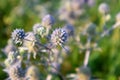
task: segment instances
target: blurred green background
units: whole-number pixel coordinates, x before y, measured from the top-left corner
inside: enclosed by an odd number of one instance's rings
[[[0,45],[0,49],[1,49],[5,47],[7,43],[7,41],[10,37],[13,30],[13,29],[18,28],[22,28],[26,31],[32,30],[32,26],[36,23],[39,23],[44,15],[45,13],[49,13],[55,17],[56,21],[55,27],[63,26],[65,23],[58,20],[57,21],[58,16],[56,14],[60,6],[60,1],[62,0],[0,0],[0,41],[1,41]],[[99,51],[92,51],[91,56],[90,54],[89,66],[92,72],[92,76],[95,77],[105,80],[119,80],[120,78],[120,28],[118,28],[110,36],[103,38],[99,44],[102,50],[101,52]],[[118,12],[120,12],[120,0],[96,0],[96,4],[91,8],[85,8],[87,11],[88,12],[84,15],[88,14],[91,20],[91,21],[99,25],[99,21],[98,8],[99,4],[103,2],[107,2],[110,7],[111,20],[107,23],[107,27],[111,27],[115,22],[115,17]],[[72,43],[70,46],[72,50],[71,54],[67,57],[62,65],[62,69],[61,70],[63,74],[75,73],[75,68],[81,66],[83,63],[84,58],[84,54],[78,54],[80,53],[78,47],[77,49],[76,44]],[[7,74],[2,71],[4,67],[2,66],[3,62],[6,57],[2,51],[0,50],[0,64],[1,62],[0,69],[0,80],[5,80],[3,79],[7,78]],[[79,22],[80,23],[75,24],[75,27],[79,27],[77,25],[81,26],[82,25],[81,18]],[[44,8],[45,6],[46,10]]]

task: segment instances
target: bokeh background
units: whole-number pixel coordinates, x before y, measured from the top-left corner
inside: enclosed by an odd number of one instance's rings
[[[7,78],[7,74],[4,72],[3,71],[4,67],[2,66],[4,61],[6,57],[4,53],[1,50],[6,46],[7,42],[7,40],[10,38],[12,30],[18,28],[22,28],[26,31],[32,30],[32,26],[36,23],[39,23],[44,15],[49,13],[50,14],[55,17],[56,21],[56,24],[53,26],[56,27],[62,26],[66,23],[64,21],[60,21],[57,14],[61,5],[61,0],[0,0],[0,44],[0,80],[5,80],[3,79]],[[89,66],[92,72],[92,77],[105,80],[119,80],[120,78],[120,28],[116,28],[111,35],[104,38],[100,41],[99,46],[101,49],[101,51],[92,51],[90,57],[88,66]],[[75,29],[77,27],[84,27],[83,24],[87,21],[85,17],[89,17],[89,20],[99,26],[100,22],[100,16],[98,12],[98,6],[102,3],[104,2],[108,4],[110,8],[110,12],[111,18],[107,24],[107,26],[108,28],[112,26],[115,22],[115,17],[118,12],[120,12],[120,0],[95,0],[95,5],[90,8],[87,6],[84,7],[86,11],[85,14],[80,17],[74,25]],[[83,63],[84,57],[84,53],[80,53],[79,49],[73,41],[70,45],[71,49],[71,53],[69,55],[65,60],[62,65],[61,71],[64,75],[72,73],[75,73],[75,68],[81,66]],[[78,31],[76,30],[75,30],[76,32]]]

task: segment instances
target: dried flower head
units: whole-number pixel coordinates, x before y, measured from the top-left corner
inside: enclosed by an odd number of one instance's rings
[[[25,33],[23,29],[15,29],[12,33],[12,40],[13,40],[15,44],[20,44],[20,46],[23,42],[24,36],[25,38]]]
[[[38,23],[37,25],[36,23],[33,27],[33,32],[36,34],[41,35],[39,36],[44,37],[46,34],[46,28],[41,25]]]
[[[51,43],[52,41],[53,45],[57,46],[55,45],[59,45],[62,46],[66,41],[68,37],[68,35],[66,31],[64,29],[58,28],[59,29],[55,29],[51,35]]]
[[[109,8],[108,4],[104,3],[101,3],[99,7],[99,12],[104,15],[108,14],[110,9]]]
[[[55,22],[55,21],[54,17],[49,14],[47,15],[44,17],[43,17],[42,21],[42,25],[45,27],[50,29],[53,25]]]

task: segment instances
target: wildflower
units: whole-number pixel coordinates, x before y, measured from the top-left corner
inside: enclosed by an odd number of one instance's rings
[[[20,46],[23,42],[24,36],[25,38],[25,33],[23,29],[15,29],[12,33],[12,40],[13,40],[15,44],[20,44]]]
[[[33,27],[33,32],[36,34],[41,35],[39,36],[44,37],[46,34],[46,30],[44,26],[43,28],[43,26],[39,24],[35,24]]]
[[[55,22],[55,21],[54,17],[49,14],[47,15],[44,17],[43,17],[42,21],[42,25],[47,28],[51,29],[51,28]]]
[[[59,45],[62,46],[67,40],[68,35],[66,31],[64,29],[58,28],[59,29],[55,29],[51,35],[51,43],[52,41],[53,45],[57,46],[55,45]]]
[[[99,12],[104,15],[108,14],[109,12],[109,6],[105,3],[101,3],[103,4],[100,4],[99,8]]]

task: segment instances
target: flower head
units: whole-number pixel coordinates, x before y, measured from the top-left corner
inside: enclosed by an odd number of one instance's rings
[[[55,22],[55,21],[54,17],[49,14],[47,15],[44,17],[43,17],[42,21],[42,25],[48,28],[51,28],[52,26]]]
[[[58,28],[59,29],[55,29],[51,35],[51,42],[56,46],[57,45],[61,45],[65,43],[67,39],[68,35],[66,31],[64,29]]]
[[[19,62],[10,67],[9,71],[8,72],[9,76],[11,80],[23,80],[25,73],[21,66],[21,64]]]
[[[25,33],[23,29],[15,29],[12,33],[12,40],[13,40],[15,44],[20,44],[20,46],[23,42],[24,36],[25,38]]]
[[[93,36],[96,35],[96,25],[92,23],[91,23],[88,25],[87,32],[89,36]]]
[[[42,37],[46,35],[46,30],[44,26],[43,28],[43,26],[39,24],[35,24],[33,27],[33,32],[36,34],[40,35]]]
[[[63,28],[67,33],[69,36],[73,36],[74,34],[74,27],[72,25],[68,24],[63,27]]]
[[[99,8],[99,12],[104,15],[108,14],[109,12],[109,6],[105,3],[101,3],[103,4],[100,4]]]

